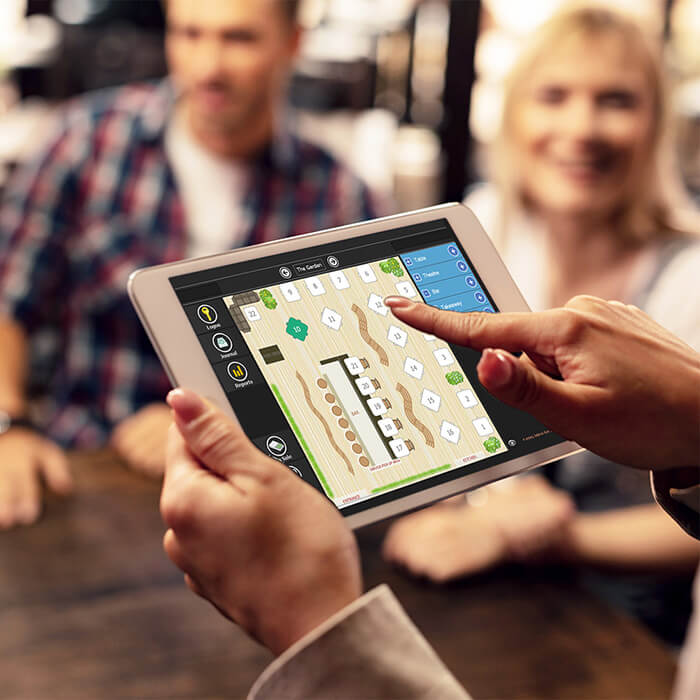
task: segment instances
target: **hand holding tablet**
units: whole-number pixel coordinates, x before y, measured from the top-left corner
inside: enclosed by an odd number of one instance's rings
[[[167,400],[173,410],[176,427],[171,428],[161,506],[161,512],[170,529],[163,540],[166,551],[175,564],[187,572],[187,584],[196,593],[210,600],[220,611],[277,654],[363,593],[357,544],[341,515],[314,489],[301,481],[295,474],[255,448],[235,422],[190,391],[178,389],[171,392]]]
[[[478,353],[451,341],[411,328],[393,316],[383,300],[393,294],[442,309],[464,312],[527,311],[527,307],[488,238],[470,212],[460,204],[444,206],[274,242],[221,255],[138,271],[130,279],[129,293],[174,385],[190,386],[235,417],[260,451],[281,462],[331,500],[354,528],[564,456],[577,449],[527,414],[510,407],[486,392],[477,378]]]

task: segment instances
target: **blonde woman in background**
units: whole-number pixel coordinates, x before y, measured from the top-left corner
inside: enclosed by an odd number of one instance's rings
[[[536,310],[562,305],[575,295],[584,293],[637,305],[696,349],[700,349],[700,245],[691,216],[669,154],[667,103],[658,56],[635,23],[604,8],[578,8],[558,14],[538,31],[513,70],[505,87],[503,127],[494,152],[494,184],[483,187],[466,199],[491,235],[530,305]],[[391,528],[385,543],[385,556],[414,573],[440,582],[466,575],[506,561],[561,563],[584,566],[588,583],[610,601],[639,617],[668,642],[681,643],[690,610],[690,583],[700,552],[698,543],[673,526],[651,498],[648,479],[585,452],[546,469],[551,483],[539,475],[508,481],[509,488],[488,488],[475,495],[481,506],[445,503],[402,519]]]

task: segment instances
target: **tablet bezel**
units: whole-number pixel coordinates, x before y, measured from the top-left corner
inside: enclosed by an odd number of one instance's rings
[[[460,203],[449,203],[433,207],[269,242],[214,255],[141,269],[132,273],[128,282],[128,294],[173,386],[186,386],[209,398],[229,416],[236,420],[235,414],[170,282],[171,277],[354,238],[405,226],[446,218],[500,311],[530,311],[529,307],[506,268],[490,239],[472,212]],[[421,491],[375,506],[369,504],[366,510],[346,516],[349,527],[356,528],[470,490],[505,477],[531,469],[580,451],[576,443],[565,441],[558,444],[434,486],[429,486],[429,479]]]

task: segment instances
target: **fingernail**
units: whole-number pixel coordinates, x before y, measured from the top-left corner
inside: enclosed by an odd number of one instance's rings
[[[185,423],[189,423],[201,415],[206,409],[206,405],[196,393],[188,389],[178,387],[170,391],[166,397],[166,401],[176,414],[179,419]]]
[[[483,351],[481,360],[482,370],[488,377],[488,385],[496,389],[504,387],[511,382],[513,374],[512,356],[500,350],[489,349]]]
[[[387,296],[384,300],[385,305],[391,308],[408,308],[414,304],[408,298],[401,296]]]

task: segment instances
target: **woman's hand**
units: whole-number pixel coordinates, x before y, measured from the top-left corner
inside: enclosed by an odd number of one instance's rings
[[[538,418],[553,431],[610,460],[648,470],[698,465],[700,442],[698,419],[700,412],[700,355],[635,307],[581,295],[570,300],[564,308],[537,313],[462,313],[443,311],[399,297],[388,297],[385,301],[398,319],[424,332],[432,333],[446,341],[484,351],[477,369],[480,382],[495,397]],[[510,353],[524,352],[519,358]]]
[[[155,478],[161,477],[165,469],[165,454],[168,431],[172,421],[171,411],[165,403],[154,403],[146,406],[118,424],[111,436],[111,445],[128,466],[134,470]]]
[[[70,493],[74,485],[66,457],[62,449],[56,444],[30,429],[16,426],[0,437],[0,530],[8,529],[16,525],[29,525],[40,518],[42,507],[42,479],[48,488],[57,493],[63,495]]]
[[[481,489],[478,496],[485,501],[478,505],[447,502],[402,518],[391,526],[384,543],[383,552],[386,559],[403,567],[411,573],[439,583],[474,574],[507,561],[523,561],[539,558],[556,547],[575,513],[573,503],[566,493],[553,488],[546,480],[538,475],[531,475]]]
[[[282,464],[259,452],[236,424],[191,391],[176,389],[167,397],[176,421],[169,434],[166,471],[160,510],[168,527],[164,541],[165,550],[176,565],[186,573],[186,582],[193,591],[207,599],[277,655],[362,594],[361,570],[355,538],[334,506]]]

